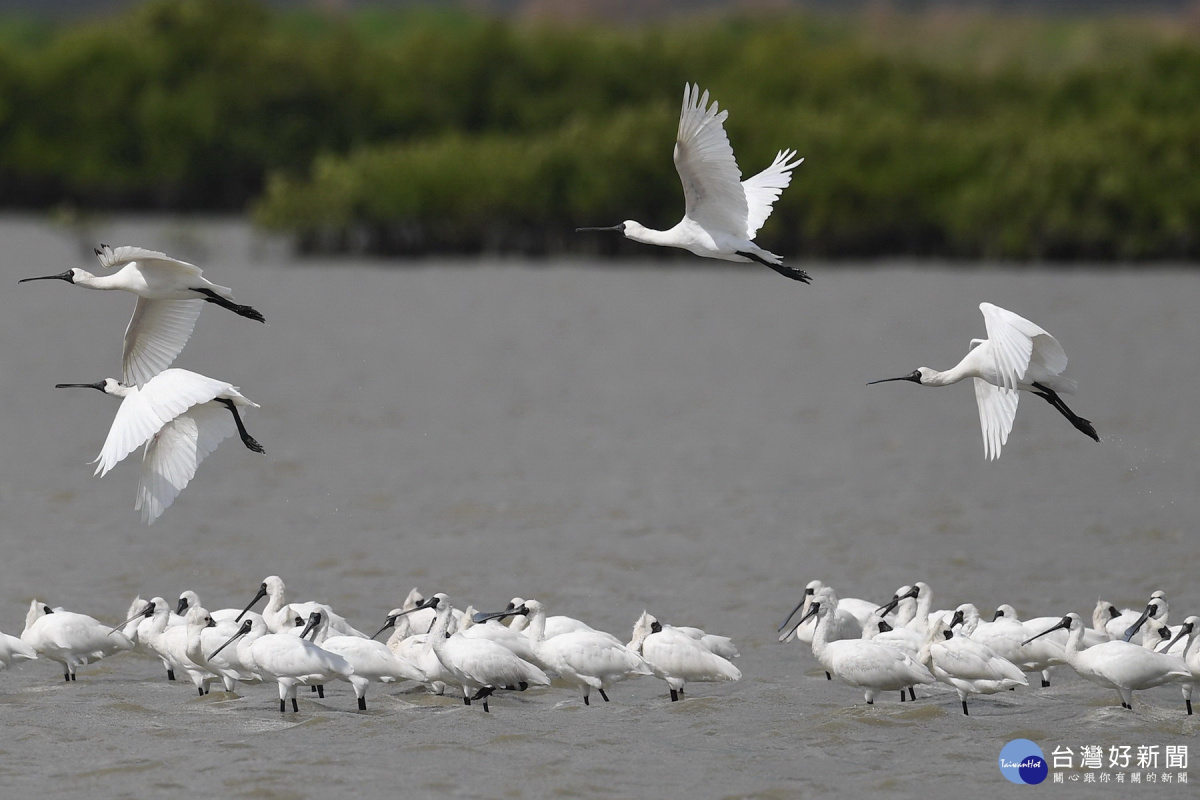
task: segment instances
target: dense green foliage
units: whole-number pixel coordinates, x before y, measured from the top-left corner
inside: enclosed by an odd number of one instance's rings
[[[74,204],[86,207],[239,209],[251,204],[260,224],[295,233],[307,246],[360,248],[388,252],[612,248],[613,239],[572,235],[576,225],[609,225],[628,218],[667,228],[682,214],[682,197],[669,155],[684,81],[699,81],[731,113],[726,127],[746,175],[766,166],[778,148],[795,147],[805,159],[758,241],[789,256],[899,254],[1025,258],[1193,258],[1200,254],[1200,183],[1189,174],[1200,162],[1200,43],[1149,23],[1057,20],[773,17],[699,21],[633,29],[522,25],[453,14],[275,15],[241,0],[151,2],[125,17],[58,30],[15,22],[0,34],[0,193],[9,207]]]

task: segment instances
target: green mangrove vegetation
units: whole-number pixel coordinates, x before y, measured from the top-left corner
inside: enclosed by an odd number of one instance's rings
[[[275,12],[242,0],[149,2],[120,17],[67,24],[0,19],[0,202],[10,208],[249,211],[259,225],[291,234],[303,248],[389,253],[615,251],[616,238],[575,236],[577,225],[610,225],[627,218],[667,228],[682,214],[682,196],[670,157],[684,82],[697,81],[731,112],[726,126],[745,175],[758,171],[786,146],[805,157],[758,240],[791,258],[891,255],[1023,259],[1195,259],[1200,250],[1200,77],[1200,36],[1178,20],[1033,18],[869,13],[856,16],[769,15],[683,20],[634,27],[522,23],[446,11],[349,13]]]

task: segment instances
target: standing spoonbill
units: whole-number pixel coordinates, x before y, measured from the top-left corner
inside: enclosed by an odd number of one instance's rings
[[[18,282],[57,279],[94,290],[122,290],[138,295],[138,300],[124,337],[122,368],[122,382],[140,387],[171,364],[188,342],[204,302],[211,302],[244,317],[263,322],[263,315],[251,307],[233,303],[231,289],[208,282],[200,268],[155,251],[129,246],[114,248],[103,244],[95,252],[103,267],[120,269],[112,275],[97,276],[76,267],[59,274],[27,278]]]
[[[280,702],[280,712],[286,712],[286,702],[290,697],[293,712],[298,712],[297,686],[302,685],[323,685],[333,680],[348,680],[353,673],[353,668],[342,656],[329,652],[307,640],[291,633],[266,633],[265,625],[260,627],[256,620],[247,619],[229,639],[207,656],[210,661],[224,649],[243,637],[253,640],[243,650],[239,648],[239,659],[246,663],[252,663],[263,678],[274,678],[277,683]]]
[[[968,694],[992,694],[1019,686],[1027,686],[1028,682],[1020,668],[982,643],[960,635],[954,635],[949,624],[940,618],[930,630],[925,644],[918,657],[931,671],[937,679],[956,688],[964,716],[969,714],[967,700]]]
[[[271,633],[284,633],[296,626],[296,617],[301,617],[299,625],[303,626],[313,611],[321,611],[326,614],[331,635],[349,635],[373,639],[350,625],[345,618],[337,614],[327,605],[315,602],[290,602],[286,600],[286,586],[279,576],[272,575],[264,579],[256,595],[234,621],[240,621],[261,598],[268,597],[268,602],[261,615]]]
[[[924,665],[898,648],[870,640],[860,639],[830,640],[829,634],[837,603],[827,586],[818,592],[806,613],[796,625],[802,624],[810,617],[815,617],[817,621],[812,643],[813,654],[826,671],[849,685],[863,690],[866,702],[871,705],[880,691],[900,691],[918,684],[931,684],[936,682],[935,677]]]
[[[37,653],[64,665],[64,680],[68,682],[76,679],[77,667],[114,654],[132,649],[133,643],[122,632],[113,630],[88,615],[61,610],[55,610],[35,599],[31,604],[20,639]]]
[[[1116,689],[1121,697],[1122,707],[1132,711],[1132,691],[1155,687],[1168,682],[1191,680],[1191,673],[1181,659],[1149,650],[1139,645],[1119,640],[1104,642],[1085,649],[1081,646],[1084,628],[1082,618],[1072,611],[1053,627],[1027,640],[1026,644],[1057,629],[1068,629],[1069,635],[1065,652],[1067,662],[1081,677],[1098,684]]]
[[[247,432],[237,408],[258,407],[231,385],[182,369],[168,369],[153,377],[140,388],[121,383],[111,378],[88,384],[57,384],[55,388],[92,388],[123,399],[98,458],[95,474],[102,477],[137,447],[146,444],[135,507],[142,512],[143,521],[151,525],[173,502],[194,476],[200,463],[236,430],[245,446],[253,452],[263,453],[265,449]]]
[[[319,610],[311,613],[305,628],[301,632],[301,638],[310,633],[310,640],[324,649],[345,659],[354,669],[348,678],[356,694],[359,710],[366,711],[365,693],[371,681],[386,683],[407,680],[424,683],[427,678],[415,665],[392,652],[384,643],[356,636],[330,635],[328,615]]]
[[[1163,652],[1172,650],[1180,639],[1185,639],[1184,651],[1182,657],[1191,674],[1191,678],[1183,680],[1181,688],[1186,707],[1187,715],[1193,715],[1192,703],[1193,689],[1195,684],[1200,681],[1200,617],[1193,615],[1186,617],[1177,635],[1163,648]]]
[[[698,640],[680,629],[663,625],[654,617],[644,610],[633,627],[632,638],[627,647],[642,656],[656,675],[667,683],[672,702],[678,701],[684,692],[684,686],[686,681],[701,682],[736,681],[741,679],[741,671],[726,659],[712,652]]]
[[[537,600],[525,600],[519,607],[485,615],[491,617],[522,615],[530,618],[527,632],[534,644],[541,662],[547,664],[564,684],[580,689],[585,705],[590,705],[590,690],[597,690],[605,702],[610,701],[605,690],[617,681],[654,674],[651,667],[642,657],[617,640],[611,633],[593,630],[575,630],[546,638],[546,615],[543,605]]]
[[[925,386],[946,386],[969,378],[973,379],[986,456],[990,460],[998,458],[1011,430],[1019,399],[1019,390],[1030,392],[1046,400],[1079,430],[1096,441],[1100,439],[1091,422],[1075,414],[1060,397],[1060,393],[1074,393],[1077,382],[1062,375],[1067,365],[1067,357],[1060,343],[1042,328],[1016,314],[989,303],[979,305],[984,317],[988,340],[972,339],[969,352],[956,366],[944,371],[922,367],[905,376],[871,381],[868,385],[892,381],[909,381]]]
[[[804,160],[792,161],[795,150],[782,150],[765,170],[743,181],[723,125],[729,111],[719,111],[716,101],[710,105],[707,90],[701,95],[699,87],[686,84],[673,159],[683,185],[686,212],[680,222],[666,232],[650,229],[631,219],[611,227],[582,227],[576,231],[617,231],[632,240],[648,244],[681,248],[700,256],[742,263],[755,261],[791,279],[809,283],[811,278],[802,270],[784,265],[779,256],[759,247],[752,240],[771,213],[773,204],[791,180],[791,171]]]

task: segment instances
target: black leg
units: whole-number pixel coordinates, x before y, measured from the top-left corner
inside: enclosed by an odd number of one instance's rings
[[[172,668],[168,668],[167,673],[167,677],[168,681],[174,681],[177,679]]]
[[[254,452],[261,453],[265,453],[265,449],[249,434],[242,421],[236,407],[232,401],[226,398],[217,398],[217,401],[223,404],[231,411],[241,439],[246,447]]]
[[[827,680],[832,680],[832,676],[831,676],[830,672],[826,671],[825,673]]]
[[[485,697],[483,700],[483,708],[485,713],[490,713],[490,711],[487,698]]]
[[[366,704],[365,697],[358,697],[358,707],[360,711],[366,711]]]
[[[76,673],[72,672],[70,675],[70,680],[72,681],[76,681],[77,677]]]
[[[198,693],[200,697],[203,697],[205,693],[203,687],[198,687]]]
[[[64,681],[69,683],[71,679],[71,676],[69,672],[65,673],[64,674]]]
[[[324,699],[324,690],[323,685],[318,684],[316,687],[317,694],[320,699]]]
[[[280,699],[280,712],[283,713],[286,711],[286,702],[284,699]]]
[[[872,705],[874,704],[874,701],[870,699],[868,699],[867,702],[867,704]]]
[[[679,698],[678,693],[675,689],[670,689],[670,695],[672,702],[677,702]]]
[[[910,700],[915,702],[916,699],[915,694],[915,688],[910,686],[908,689],[909,697]]]
[[[526,691],[528,687],[528,683],[525,681],[521,681],[518,685],[518,691]]]
[[[599,692],[604,702],[609,702],[609,698],[602,687],[601,689],[600,687]],[[680,690],[680,694],[682,694],[682,690]]]
[[[1076,428],[1096,441],[1100,441],[1097,433],[1091,422],[1074,413],[1055,391],[1035,382],[1033,385],[1038,391],[1034,393],[1046,400],[1069,420]]]
[[[965,699],[961,701],[962,708],[964,715],[969,715],[967,704],[965,700]]]
[[[291,703],[292,701],[293,712],[296,713],[298,712],[298,704],[297,699],[293,696]]]
[[[584,699],[585,706],[586,705],[590,705],[589,699],[588,695],[585,694],[583,699]]]
[[[1050,686],[1050,681],[1043,678],[1041,681],[1041,684],[1042,688],[1046,688]]]
[[[736,251],[737,254],[766,266],[784,276],[805,283],[811,283],[811,278],[807,273],[802,270],[782,265],[772,264],[756,254],[746,251]]]
[[[906,698],[906,693],[904,689],[903,689],[901,690],[900,691],[900,702],[905,702]]]
[[[1188,715],[1193,715],[1192,703],[1190,698],[1185,700]]]
[[[210,289],[193,287],[192,290],[204,296],[205,300],[227,309],[239,315],[256,321],[265,322],[265,320],[260,312],[249,306],[237,304],[219,295]]]

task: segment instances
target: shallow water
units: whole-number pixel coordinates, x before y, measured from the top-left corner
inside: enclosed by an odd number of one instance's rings
[[[562,689],[494,698],[492,713],[410,689],[373,687],[363,715],[346,685],[281,716],[273,686],[196,699],[188,683],[167,684],[157,663],[125,655],[86,668],[67,686],[54,662],[27,663],[0,676],[0,778],[9,791],[122,798],[184,791],[231,797],[421,796],[458,797],[962,797],[966,785],[992,797],[1009,789],[996,764],[1003,743],[1024,736],[1043,746],[1195,744],[1200,717],[1185,717],[1177,686],[1139,692],[1131,715],[1115,696],[1060,669],[1053,687],[977,698],[964,719],[952,690],[929,689],[915,706],[887,697],[870,707],[849,687],[825,681],[809,652],[776,642],[774,629],[814,576],[848,594],[885,600],[901,584],[927,580],[937,608],[971,600],[987,613],[1004,601],[1028,616],[1091,611],[1097,597],[1136,607],[1157,587],[1167,590],[1175,623],[1200,607],[1196,538],[1200,453],[1196,414],[1200,273],[1176,270],[949,269],[939,265],[811,266],[812,287],[758,269],[598,268],[586,263],[432,262],[398,270],[383,262],[291,261],[285,250],[232,223],[183,224],[150,220],[98,223],[80,241],[141,244],[192,259],[268,318],[266,327],[211,307],[177,364],[235,384],[263,407],[245,416],[266,457],[226,441],[159,522],[147,529],[134,511],[135,462],[96,480],[87,462],[99,451],[117,403],[94,392],[54,390],[55,382],[93,381],[116,371],[132,298],[45,283],[16,286],[17,278],[96,266],[73,236],[26,217],[1,220],[8,288],[0,298],[5,380],[0,385],[0,520],[7,540],[0,572],[0,628],[18,635],[31,597],[119,622],[132,597],[196,590],[210,607],[243,606],[267,574],[283,575],[294,599],[325,599],[361,628],[377,627],[413,585],[486,609],[524,595],[625,637],[640,611],[733,636],[741,651],[739,683],[691,685],[686,701],[672,705],[657,680],[621,684],[590,708]],[[976,305],[985,300],[1016,310],[1054,333],[1066,348],[1081,391],[1067,402],[1095,423],[1104,441],[1092,443],[1038,398],[1025,397],[1002,458],[985,463],[970,387],[863,386],[869,380],[954,364],[984,327]],[[1056,785],[1056,794],[1117,795],[1133,786]],[[1155,797],[1194,796],[1193,787],[1148,785],[1135,790]]]

